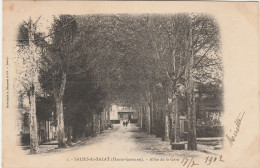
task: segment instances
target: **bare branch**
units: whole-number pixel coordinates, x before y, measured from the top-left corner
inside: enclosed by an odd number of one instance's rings
[[[212,47],[213,47],[216,42],[216,39],[209,47],[201,57],[197,62],[196,64],[195,62],[194,68],[196,68],[196,67],[207,55],[207,54]]]
[[[196,55],[207,43],[211,40],[213,36],[217,34],[217,32],[214,33],[209,37],[200,45],[198,49],[194,50],[194,55]],[[215,43],[215,42],[214,41],[214,43]]]
[[[42,17],[40,16],[35,22],[33,25],[35,26],[40,19]]]

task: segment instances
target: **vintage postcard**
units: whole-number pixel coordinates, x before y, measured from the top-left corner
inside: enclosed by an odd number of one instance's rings
[[[3,125],[2,136],[3,140],[2,163],[3,168],[65,168],[84,167],[115,168],[119,167],[162,168],[256,168],[260,167],[260,159],[259,66],[259,2],[223,2],[187,1],[165,2],[149,1],[29,1],[3,1],[3,47],[2,70],[3,94],[2,121]]]

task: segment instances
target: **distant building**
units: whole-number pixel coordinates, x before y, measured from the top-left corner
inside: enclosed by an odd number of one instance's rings
[[[118,122],[122,122],[124,120],[128,120],[133,121],[137,120],[137,114],[135,110],[131,107],[120,106],[116,105],[112,105],[111,109],[110,110],[110,121],[115,122],[115,123]]]

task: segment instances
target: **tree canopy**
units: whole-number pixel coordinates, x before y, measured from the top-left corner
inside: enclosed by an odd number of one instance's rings
[[[193,101],[193,95],[198,89],[203,94],[213,93],[217,98],[222,92],[222,82],[223,74],[222,69],[219,27],[215,19],[209,15],[199,14],[184,14],[135,14],[85,15],[80,16],[62,15],[55,17],[48,36],[51,40],[47,42],[42,32],[35,32],[34,37],[34,44],[37,48],[39,76],[38,83],[41,90],[48,97],[54,97],[59,128],[61,133],[63,132],[63,108],[65,123],[81,120],[84,125],[85,119],[93,115],[93,111],[98,114],[113,103],[141,109],[144,104],[151,106],[152,101],[157,107],[162,100],[172,99],[176,97],[188,97]],[[18,53],[25,55],[21,60],[26,61],[26,49],[29,45],[28,40],[28,29],[21,25],[18,32],[17,40],[19,48]],[[30,71],[30,64],[24,64],[25,73],[19,73],[22,83]],[[37,100],[43,103],[49,100],[40,98]],[[39,104],[39,109],[44,108]]]

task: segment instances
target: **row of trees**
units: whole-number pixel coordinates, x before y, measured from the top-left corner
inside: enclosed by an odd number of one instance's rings
[[[164,139],[169,139],[170,131],[174,135],[172,139],[175,143],[179,143],[179,116],[180,110],[178,105],[181,100],[185,99],[187,104],[186,114],[188,118],[188,150],[197,150],[196,139],[196,119],[195,92],[199,87],[202,88],[206,85],[210,85],[214,88],[221,89],[222,85],[222,71],[220,55],[220,41],[219,28],[215,21],[212,17],[205,15],[195,15],[179,14],[177,15],[140,15],[136,16],[130,15],[125,15],[115,16],[115,22],[118,22],[123,38],[120,42],[126,49],[123,50],[125,55],[122,62],[127,64],[120,63],[122,72],[118,81],[123,81],[120,90],[123,95],[120,99],[132,106],[135,106],[137,110],[141,112],[139,116],[140,125],[149,132],[158,134]],[[168,103],[170,98],[174,105],[173,109],[167,111],[165,107]],[[171,115],[175,115],[171,119],[173,127],[169,128]],[[159,132],[164,129],[164,133]]]
[[[188,150],[196,150],[196,129],[195,94],[196,87],[200,85],[211,84],[222,88],[222,78],[219,39],[219,29],[214,19],[206,15],[181,14],[171,15],[153,15],[149,14],[137,15],[125,15],[92,15],[78,16],[62,15],[54,19],[49,35],[45,36],[41,33],[36,32],[37,20],[34,24],[31,20],[20,27],[18,36],[19,56],[28,63],[23,62],[23,65],[29,65],[21,76],[26,75],[28,80],[26,89],[30,98],[31,137],[32,151],[37,150],[37,137],[33,136],[35,132],[35,105],[33,97],[36,85],[45,93],[53,97],[55,101],[59,142],[59,147],[64,147],[64,102],[69,113],[80,118],[88,108],[103,110],[113,103],[118,103],[135,108],[139,113],[139,125],[151,133],[159,132],[162,127],[165,133],[158,133],[165,139],[169,139],[169,118],[171,114],[166,112],[165,107],[170,99],[175,103],[174,110],[170,113],[174,114],[174,142],[179,142],[178,125],[179,114],[178,105],[179,99],[187,98],[188,134]],[[82,108],[80,113],[76,113],[74,108]],[[47,42],[47,37],[52,39]],[[20,81],[25,82],[24,77]],[[69,119],[70,114],[65,119]]]
[[[31,19],[20,26],[17,40],[18,51],[18,55],[16,63],[23,66],[17,69],[18,76],[17,80],[23,87],[24,94],[29,98],[30,120],[29,118],[30,128],[30,136],[31,152],[34,153],[38,151],[38,136],[37,131],[36,108],[38,120],[39,118],[51,110],[41,107],[46,106],[52,106],[56,107],[55,114],[57,128],[58,144],[59,147],[66,147],[64,124],[66,123],[69,128],[73,127],[80,129],[90,121],[92,126],[93,127],[95,120],[94,115],[103,111],[103,100],[106,95],[103,90],[94,79],[92,69],[85,64],[87,59],[80,51],[80,42],[77,38],[78,34],[76,19],[74,16],[63,15],[58,18],[54,18],[54,22],[48,35],[46,36],[42,33],[36,33],[37,21],[34,24]],[[38,106],[36,106],[36,96],[39,99],[48,100],[47,104],[42,101],[38,101]],[[75,130],[74,133],[83,134],[84,131]],[[68,144],[71,141],[69,133],[68,135]],[[51,37],[50,41],[44,40],[48,37]],[[92,129],[92,134],[94,134],[94,127]],[[46,118],[51,117],[49,114]],[[79,136],[74,134],[76,138]]]

